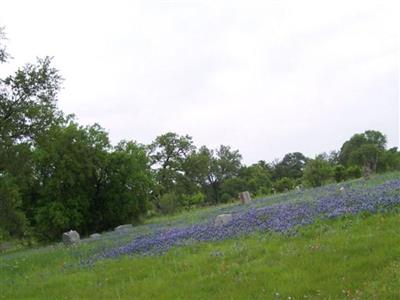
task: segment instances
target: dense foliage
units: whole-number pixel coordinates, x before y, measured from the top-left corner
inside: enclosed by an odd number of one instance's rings
[[[59,73],[52,65],[52,59],[47,57],[32,64],[28,64],[0,81],[0,239],[19,238],[50,240],[57,240],[63,231],[74,229],[85,235],[97,231],[105,231],[119,224],[139,222],[142,216],[173,213],[183,209],[190,209],[197,206],[215,205],[236,200],[239,192],[247,190],[253,197],[307,187],[315,187],[331,182],[338,182],[376,172],[382,172],[400,169],[400,154],[397,148],[388,149],[385,134],[371,130],[353,136],[345,142],[339,151],[310,158],[299,152],[288,153],[280,160],[269,163],[261,161],[249,166],[244,165],[239,151],[223,144],[216,149],[210,149],[206,146],[196,147],[191,137],[170,132],[160,135],[149,145],[142,145],[133,141],[122,141],[116,146],[111,145],[107,133],[98,125],[83,127],[76,123],[73,116],[66,116],[57,108],[57,97],[63,81]],[[10,57],[4,44],[4,32],[0,28],[0,64],[7,62]]]
[[[59,239],[61,232],[74,228],[83,234],[106,230],[121,223],[136,222],[146,211],[153,185],[153,180],[148,156],[145,147],[134,142],[122,142],[113,147],[110,143],[107,133],[98,125],[83,127],[77,124],[71,116],[65,116],[57,107],[57,96],[62,80],[57,70],[53,67],[51,58],[38,59],[37,64],[28,64],[0,81],[0,241],[11,237],[24,238],[38,238],[42,240]],[[0,41],[0,63],[6,63],[9,56],[2,42],[3,33],[1,30]]]

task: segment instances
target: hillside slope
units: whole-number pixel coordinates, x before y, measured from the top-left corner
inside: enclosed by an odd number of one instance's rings
[[[125,235],[105,234],[102,240],[83,243],[76,247],[67,248],[57,245],[0,255],[0,298],[7,299],[177,299],[394,299],[400,298],[400,216],[398,209],[400,186],[399,173],[377,176],[366,184],[362,181],[345,183],[345,188],[349,195],[345,206],[337,206],[341,197],[336,185],[311,190],[280,195],[254,201],[250,206],[229,205],[196,211],[172,217],[155,220],[151,223],[137,227]],[[180,235],[188,232],[188,228],[208,228],[216,214],[231,212],[239,219],[255,211],[271,211],[275,214],[268,215],[249,230],[235,230],[234,234],[211,239],[198,239]],[[278,216],[287,209],[301,207],[305,202],[307,207],[318,207],[318,201],[323,201],[326,214],[303,214],[300,218],[285,218],[281,220],[290,222],[297,220],[287,231],[262,226]],[[165,243],[168,247],[154,248],[134,248],[135,242],[142,240]],[[114,259],[103,259],[110,253],[117,254]],[[121,249],[139,249],[147,251],[121,251]],[[231,224],[239,227],[244,224],[235,221]],[[119,255],[124,253],[137,254],[133,256]],[[221,230],[231,232],[227,226]],[[303,220],[311,215],[312,219]]]

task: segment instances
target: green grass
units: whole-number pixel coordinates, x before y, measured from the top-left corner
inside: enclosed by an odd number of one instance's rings
[[[159,217],[149,220],[143,226],[137,226],[126,235],[116,235],[111,232],[103,234],[104,238],[98,241],[81,244],[75,247],[67,248],[59,244],[33,249],[19,249],[0,254],[0,299],[400,299],[400,214],[394,210],[389,214],[362,215],[321,222],[302,228],[296,236],[261,233],[213,243],[197,243],[190,246],[174,248],[163,256],[134,256],[98,261],[93,267],[80,263],[101,249],[107,249],[123,244],[144,233],[150,232],[156,227],[184,226],[213,219],[216,215],[240,208],[236,203],[208,207],[170,216]],[[300,192],[294,191],[253,201],[250,207],[259,207],[287,201],[313,200],[319,193],[318,188]],[[361,188],[374,186],[400,177],[400,172],[375,176],[370,181],[354,180],[342,184]]]
[[[86,256],[92,245],[86,244],[67,249],[59,245],[38,249],[23,250],[0,256],[0,298],[5,299],[400,299],[400,214],[394,213],[352,217],[326,222],[321,222],[304,228],[295,236],[260,234],[214,243],[200,243],[185,247],[175,248],[162,256],[140,257],[125,257],[97,262],[93,267],[80,266],[79,260]]]

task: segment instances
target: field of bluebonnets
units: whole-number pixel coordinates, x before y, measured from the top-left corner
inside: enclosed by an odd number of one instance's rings
[[[370,181],[366,181],[362,179],[342,184],[333,184],[314,189],[293,191],[289,193],[258,199],[247,205],[234,204],[203,210],[191,216],[178,218],[165,222],[161,221],[135,228],[130,232],[118,235],[111,233],[105,237],[105,242],[100,244],[89,259],[91,263],[99,259],[117,257],[121,255],[132,254],[144,255],[164,253],[174,246],[187,245],[196,242],[202,242],[217,241],[240,236],[258,231],[269,231],[288,234],[295,234],[298,227],[311,224],[317,220],[330,219],[346,215],[354,215],[360,213],[370,213],[383,212],[395,206],[400,204],[400,178],[394,178],[390,175],[381,175]],[[220,226],[214,226],[214,220],[217,215],[227,213],[233,214],[233,220],[227,224]]]
[[[113,232],[103,233],[100,239],[84,238],[81,244],[71,247],[65,247],[60,243],[38,248],[11,251],[0,255],[0,299],[241,299],[399,299],[400,271],[400,216],[398,208],[400,203],[400,173],[378,175],[367,181],[363,179],[306,190],[294,191],[258,199],[247,205],[241,205],[237,203],[199,209],[170,216],[150,219],[144,224],[123,232]],[[214,226],[215,216],[227,213],[234,215],[232,221],[222,226]]]

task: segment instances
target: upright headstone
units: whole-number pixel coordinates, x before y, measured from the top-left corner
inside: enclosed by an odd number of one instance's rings
[[[80,236],[78,232],[73,230],[71,230],[67,232],[64,232],[62,236],[62,240],[64,244],[65,245],[69,246],[70,245],[76,244],[80,242]]]
[[[220,214],[222,215],[218,215],[215,220],[214,223],[215,226],[219,226],[224,225],[232,221],[233,217],[232,218],[232,214]]]
[[[89,236],[91,239],[99,239],[101,236],[102,235],[98,233],[94,233]]]
[[[251,199],[250,194],[248,191],[243,192],[239,193],[239,197],[241,205],[242,204],[247,204],[251,203]]]
[[[131,224],[123,224],[125,225],[120,225],[114,228],[116,229],[113,229],[117,232],[122,233],[129,232],[133,227],[133,225]]]

